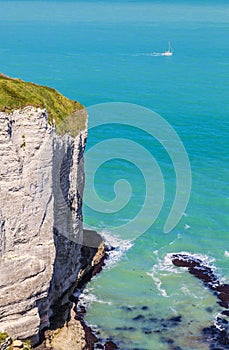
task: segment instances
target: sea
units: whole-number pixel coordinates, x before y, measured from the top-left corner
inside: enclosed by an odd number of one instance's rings
[[[101,341],[113,340],[122,350],[185,350],[210,349],[210,342],[203,338],[203,329],[214,325],[217,317],[223,310],[214,294],[184,268],[175,267],[171,262],[171,253],[185,253],[199,258],[214,271],[222,283],[229,283],[229,190],[228,185],[229,147],[228,138],[229,124],[229,1],[179,0],[162,1],[146,0],[67,1],[63,0],[31,1],[0,0],[0,71],[7,75],[53,87],[68,97],[79,101],[89,109],[89,131],[85,156],[86,184],[83,214],[85,227],[99,232],[114,249],[110,252],[105,269],[90,282],[81,297],[81,304],[87,305],[86,322],[96,330]],[[169,41],[174,54],[168,57],[161,54],[168,49]],[[220,349],[228,349],[227,345],[222,345]]]

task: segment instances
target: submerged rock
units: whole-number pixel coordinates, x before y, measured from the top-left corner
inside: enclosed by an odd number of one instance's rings
[[[170,327],[171,326],[176,326],[182,321],[182,317],[180,314],[179,316],[175,316],[168,319],[167,321]]]
[[[143,329],[142,327],[142,332],[145,334],[152,334],[152,329],[150,328],[144,327]]]
[[[125,326],[123,327],[116,327],[115,330],[124,331],[132,331],[130,332],[135,331],[136,331],[136,328],[135,327],[131,327]]]
[[[121,309],[125,311],[130,312],[134,310],[135,308],[136,307],[125,306],[121,306]]]
[[[149,309],[149,307],[147,306],[143,306],[141,309],[144,311]]]
[[[133,318],[134,321],[143,320],[145,317],[142,315],[141,314],[137,315],[137,316]]]
[[[118,347],[113,341],[109,341],[105,343],[105,345],[104,349],[107,350],[113,350],[118,349]]]

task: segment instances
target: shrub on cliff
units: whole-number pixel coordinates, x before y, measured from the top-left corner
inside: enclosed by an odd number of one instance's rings
[[[9,335],[5,332],[0,332],[0,345],[8,336]]]

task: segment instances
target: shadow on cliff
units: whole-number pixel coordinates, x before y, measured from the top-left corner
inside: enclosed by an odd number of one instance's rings
[[[78,138],[74,139],[68,134],[61,138],[58,137],[54,139],[53,147],[52,174],[53,198],[53,242],[55,249],[55,256],[53,262],[53,269],[49,289],[46,296],[38,300],[36,305],[38,309],[40,320],[39,339],[40,343],[44,338],[44,333],[46,329],[55,330],[62,327],[70,318],[74,299],[72,296],[75,289],[82,289],[85,284],[91,277],[96,264],[95,257],[103,245],[103,253],[104,251],[103,239],[94,231],[82,229],[82,198],[84,186],[84,171],[83,154],[85,146],[85,135],[79,134]]]
[[[71,318],[71,310],[77,299],[73,296],[74,290],[82,290],[91,277],[101,270],[104,258],[105,258],[103,241],[101,237],[97,232],[89,230],[83,230],[82,244],[75,243],[57,232],[55,228],[54,230],[55,258],[53,268],[53,273],[47,297],[38,300],[36,305],[38,309],[40,319],[39,340],[34,338],[34,343],[41,343],[44,339],[44,334],[46,330],[55,330],[63,327]],[[99,254],[97,253],[101,250]]]

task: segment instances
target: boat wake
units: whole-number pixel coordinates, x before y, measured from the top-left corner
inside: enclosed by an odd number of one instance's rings
[[[148,53],[137,53],[132,56],[145,56],[156,57],[160,57],[164,56],[164,54],[160,52],[152,52]]]
[[[156,52],[144,53],[140,53],[133,55],[136,56],[142,56],[159,57],[169,57],[173,55],[173,50],[171,46],[171,44],[169,41],[168,48],[166,51],[162,52]]]

